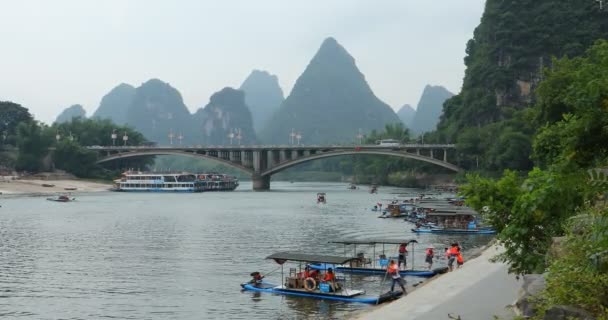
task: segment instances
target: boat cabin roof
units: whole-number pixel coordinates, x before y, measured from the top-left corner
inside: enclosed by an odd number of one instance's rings
[[[281,264],[287,261],[309,262],[314,263],[340,264],[344,264],[350,261],[356,259],[352,257],[336,256],[310,254],[295,252],[277,252],[265,258],[268,259],[272,259]]]
[[[365,239],[361,240],[355,239],[342,239],[344,240],[329,241],[329,243],[335,243],[347,245],[365,245],[388,244],[398,244],[414,242],[412,243],[418,243],[418,241],[414,239]]]
[[[326,193],[317,193],[317,195],[320,195],[318,196],[322,195],[326,195]]]

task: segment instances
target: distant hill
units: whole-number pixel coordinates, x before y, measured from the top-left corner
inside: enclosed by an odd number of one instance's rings
[[[55,123],[61,123],[68,122],[72,121],[73,118],[86,118],[86,112],[83,107],[79,104],[75,104],[63,110],[57,117],[55,121]]]
[[[367,83],[364,76],[358,69],[352,56],[333,38],[328,38],[324,42],[303,73],[297,80],[292,91],[261,132],[261,139],[266,143],[287,143],[292,129],[302,133],[302,142],[306,144],[316,143],[320,144],[327,143],[353,142],[359,129],[368,132],[374,129],[380,130],[388,123],[397,123],[401,121],[390,107],[376,97]]]
[[[279,85],[277,76],[271,74],[265,71],[253,70],[239,88],[245,92],[245,102],[251,112],[254,128],[256,132],[260,132],[274,112],[276,112],[284,100],[283,92]]]
[[[412,108],[410,104],[406,104],[401,107],[397,113],[398,116],[405,126],[409,128],[416,112],[416,110]]]
[[[157,79],[151,79],[135,89],[135,93],[131,104],[127,112],[126,119],[126,123],[140,132],[149,140],[157,143],[161,145],[168,145],[170,142],[169,135],[172,131],[175,137],[182,135],[183,139],[182,143],[194,143],[200,139],[193,129],[193,124],[191,115],[184,103],[181,94],[174,88],[167,83]],[[177,145],[178,141],[176,137],[172,142]]]
[[[126,123],[127,113],[135,94],[135,88],[131,85],[122,83],[114,88],[102,98],[99,106],[93,115],[92,118],[108,119],[112,120],[116,124],[122,125]]]
[[[435,86],[427,85],[424,90],[417,106],[415,115],[411,123],[410,129],[415,133],[420,133],[434,131],[439,121],[443,111],[443,103],[454,95],[442,86]]]
[[[198,110],[193,117],[193,121],[197,132],[202,135],[200,143],[216,145],[226,145],[230,144],[230,139],[228,136],[231,132],[235,134],[233,140],[233,144],[238,144],[236,133],[240,131],[242,138],[240,142],[243,145],[255,143],[257,140],[253,127],[252,117],[248,107],[245,103],[245,92],[227,87],[216,93],[211,96],[210,101],[205,107]]]

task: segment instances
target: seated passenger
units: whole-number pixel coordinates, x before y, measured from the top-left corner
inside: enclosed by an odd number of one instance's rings
[[[339,285],[335,282],[335,275],[332,268],[328,268],[323,279],[323,282],[327,282],[330,286],[331,290],[329,291],[334,292],[340,289]]]

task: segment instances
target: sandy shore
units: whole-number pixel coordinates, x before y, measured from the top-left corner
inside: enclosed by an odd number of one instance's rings
[[[500,246],[493,245],[476,258],[466,261],[462,268],[433,279],[406,296],[392,303],[376,307],[355,317],[357,319],[382,320],[403,319],[450,319],[447,314],[452,314],[457,320],[459,315],[463,320],[478,319],[492,319],[495,315],[505,320],[513,318],[513,313],[508,306],[515,302],[521,283],[515,279],[515,276],[507,273],[508,265],[501,263],[493,263],[488,260],[503,250]]]
[[[32,196],[53,194],[71,192],[95,192],[106,191],[112,186],[108,184],[80,180],[20,180],[0,179],[0,192],[4,196],[25,196],[32,195]],[[43,184],[48,184],[55,185],[52,187],[44,187]],[[66,188],[71,189],[75,188],[75,190],[66,190]]]

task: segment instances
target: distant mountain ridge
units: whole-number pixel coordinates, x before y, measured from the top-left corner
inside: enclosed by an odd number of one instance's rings
[[[75,104],[63,110],[57,117],[55,121],[55,123],[61,123],[68,122],[72,121],[73,118],[86,118],[86,112],[83,107],[79,104]]]
[[[109,93],[102,97],[101,101],[99,106],[93,115],[92,118],[109,119],[115,123],[121,125],[125,124],[127,120],[127,113],[135,94],[135,88],[128,84],[122,83],[111,90]]]
[[[424,90],[417,106],[415,115],[412,120],[410,128],[413,132],[418,134],[435,130],[443,112],[443,103],[448,99],[455,95],[441,86],[435,86],[427,85]]]
[[[236,144],[238,143],[246,145],[256,143],[257,139],[256,135],[254,131],[252,118],[248,107],[245,103],[245,92],[227,87],[213,94],[210,99],[209,103],[203,108],[199,109],[193,116],[194,122],[198,132],[202,133],[202,143],[216,145],[227,145],[231,143]],[[232,132],[232,138],[229,136]]]
[[[407,104],[406,104],[401,107],[397,113],[398,116],[405,126],[409,128],[413,119],[415,115],[416,111],[411,105]]]
[[[260,132],[265,126],[272,115],[277,111],[284,99],[283,91],[279,85],[277,76],[269,73],[267,71],[253,70],[249,76],[245,80],[239,88],[245,93],[245,103],[250,109],[253,120],[253,125],[256,132]]]
[[[290,131],[294,130],[302,134],[302,142],[320,144],[329,143],[352,142],[356,140],[356,135],[359,129],[368,132],[374,129],[381,129],[388,123],[399,123],[399,119],[393,110],[386,104],[376,97],[367,83],[364,76],[356,66],[354,58],[333,38],[327,38],[297,81],[289,95],[261,133],[262,140],[267,143],[288,143]]]

